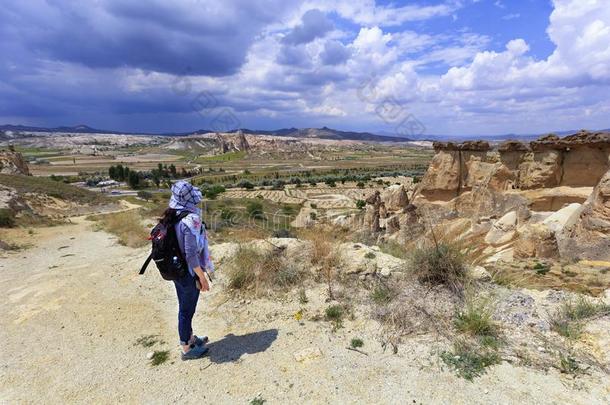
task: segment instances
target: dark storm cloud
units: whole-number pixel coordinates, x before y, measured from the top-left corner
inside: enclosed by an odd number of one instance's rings
[[[317,9],[313,9],[306,12],[302,17],[301,23],[295,27],[282,39],[285,44],[296,45],[305,44],[310,42],[319,37],[323,36],[334,28],[333,23],[328,19],[324,13]]]
[[[326,65],[338,65],[344,63],[350,56],[350,52],[348,48],[344,46],[341,42],[337,41],[327,41],[325,45],[324,49],[320,56],[322,61]]]
[[[223,1],[221,8],[213,1],[186,0],[177,2],[121,0],[109,0],[94,2],[86,2],[51,0],[46,2],[34,0],[3,5],[0,14],[0,24],[6,40],[17,41],[37,55],[48,59],[76,63],[95,68],[129,67],[175,74],[196,74],[214,76],[223,76],[235,73],[244,62],[247,50],[263,26],[273,20],[283,7],[280,1],[260,1],[254,2],[243,0]]]

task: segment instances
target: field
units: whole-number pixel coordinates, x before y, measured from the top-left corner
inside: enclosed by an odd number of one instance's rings
[[[216,149],[216,140],[207,138],[173,138],[142,136],[94,135],[74,135],[40,136],[23,137],[14,147],[27,159],[32,174],[37,177],[52,177],[56,180],[81,184],[108,179],[108,168],[119,165],[142,174],[145,179],[138,189],[145,189],[156,194],[167,189],[170,180],[187,177],[194,183],[205,188],[215,184],[223,187],[227,190],[216,197],[225,201],[264,200],[266,204],[289,204],[299,207],[314,208],[314,214],[305,211],[302,215],[324,215],[329,211],[335,214],[356,210],[356,202],[389,184],[400,183],[408,186],[424,172],[432,155],[432,150],[417,145],[326,140],[302,140],[248,136],[249,150],[230,149],[222,152]],[[151,179],[151,175],[160,166],[174,170],[173,175],[162,178],[157,187]],[[136,194],[124,183],[115,188],[114,194],[123,197]],[[103,191],[97,187],[88,187],[93,191]],[[229,145],[233,145],[230,136],[226,135]]]

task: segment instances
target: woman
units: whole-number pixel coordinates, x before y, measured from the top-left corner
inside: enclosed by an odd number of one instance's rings
[[[162,220],[169,221],[183,213],[189,213],[175,225],[176,235],[180,249],[188,267],[188,272],[180,279],[174,281],[179,304],[178,329],[182,351],[181,360],[188,360],[200,358],[207,353],[209,349],[204,345],[209,341],[207,337],[200,338],[193,334],[192,327],[192,319],[195,312],[200,291],[204,292],[209,290],[209,285],[204,272],[205,268],[209,273],[214,271],[213,264],[210,259],[206,231],[201,219],[201,211],[198,206],[202,199],[201,191],[186,181],[178,181],[171,186],[172,195],[169,203],[169,207],[165,212]]]

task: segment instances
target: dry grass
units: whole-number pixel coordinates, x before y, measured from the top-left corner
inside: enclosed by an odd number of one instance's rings
[[[565,301],[550,317],[551,328],[560,335],[572,339],[578,339],[582,333],[582,331],[587,321],[600,316],[610,315],[610,306],[602,302],[595,302],[584,297],[580,297],[576,300]]]
[[[310,261],[312,266],[318,269],[318,278],[324,281],[327,285],[329,298],[334,299],[333,285],[338,273],[337,269],[341,266],[341,260],[336,248],[337,244],[345,240],[346,234],[342,233],[334,233],[328,228],[324,227],[320,227],[312,230],[301,231],[299,236],[311,242],[311,252]]]
[[[438,285],[444,285],[458,295],[462,295],[467,279],[467,272],[464,255],[457,245],[446,242],[439,242],[415,249],[410,260],[410,267],[420,282],[433,286]]]
[[[241,246],[230,262],[228,270],[229,280],[229,287],[234,291],[251,292],[257,296],[267,293],[272,290],[283,289],[294,285],[302,281],[305,277],[306,273],[295,263],[286,258],[284,250],[277,249],[267,252],[262,252],[253,248]]]
[[[149,243],[147,239],[149,235],[149,231],[142,225],[140,213],[136,210],[131,210],[123,212],[90,216],[88,219],[95,221],[101,229],[118,237],[118,242],[122,245],[134,248],[142,247]]]

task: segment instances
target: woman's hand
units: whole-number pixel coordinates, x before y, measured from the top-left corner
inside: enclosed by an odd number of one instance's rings
[[[199,279],[200,287],[199,286],[200,291],[204,292],[209,291],[209,285],[208,281],[205,276],[204,272],[201,267],[196,267],[194,270]]]

